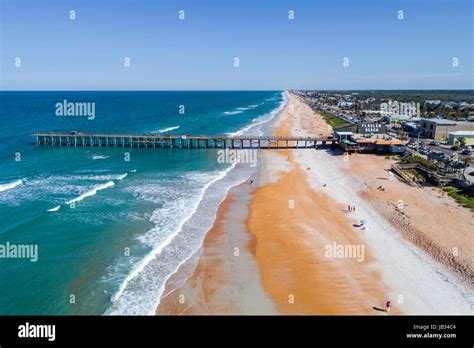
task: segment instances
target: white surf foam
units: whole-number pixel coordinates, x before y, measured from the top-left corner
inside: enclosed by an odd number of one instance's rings
[[[286,96],[282,92],[282,100],[279,106],[271,111],[271,112],[264,115],[256,119],[253,119],[251,124],[248,125],[235,132],[231,133],[227,133],[227,135],[232,136],[239,136],[245,133],[247,134],[252,130],[257,127],[262,125],[272,120],[278,114],[282,111],[285,106],[287,102]],[[263,132],[258,132],[260,134],[257,134],[262,136]]]
[[[157,132],[162,133],[163,133],[178,129],[181,127],[179,126],[173,126],[171,127],[166,128],[162,129],[161,129]]]
[[[111,157],[111,156],[95,155],[93,155],[92,158],[92,160],[96,160],[105,159]]]
[[[58,206],[55,207],[47,210],[49,212],[55,212],[59,210],[60,208],[59,204]]]
[[[238,110],[234,111],[227,111],[223,113],[226,115],[234,115],[243,113],[243,111],[241,110]]]
[[[122,180],[129,175],[127,174],[129,173],[125,173],[125,174],[118,175],[116,178],[116,179],[121,181]]]
[[[92,175],[73,175],[61,177],[53,177],[52,176],[51,181],[55,178],[56,182],[61,182],[65,181],[67,182],[88,181],[106,181],[121,180],[126,177],[129,173],[126,173],[122,174],[114,174]]]
[[[0,192],[1,192],[12,189],[22,184],[23,182],[24,181],[20,179],[9,183],[4,184],[0,184]]]
[[[66,202],[66,204],[70,204],[81,201],[85,198],[88,197],[93,196],[99,191],[113,186],[116,184],[112,181],[109,181],[109,182],[99,185],[96,186],[92,189],[88,191],[73,199]]]

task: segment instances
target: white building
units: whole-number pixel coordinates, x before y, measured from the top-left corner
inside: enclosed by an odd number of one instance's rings
[[[448,142],[450,145],[454,145],[457,143],[459,138],[464,138],[465,140],[466,145],[474,145],[474,131],[465,131],[461,130],[459,131],[449,132],[448,138]]]

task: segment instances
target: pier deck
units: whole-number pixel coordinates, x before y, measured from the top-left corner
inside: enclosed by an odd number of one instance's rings
[[[288,137],[266,136],[210,136],[200,135],[196,136],[190,135],[153,135],[111,134],[79,133],[36,133],[31,135],[36,137],[36,144],[39,145],[80,147],[85,146],[145,148],[173,148],[192,149],[207,148],[254,149],[270,149],[315,148],[319,145],[324,146],[328,144],[335,145],[337,140],[331,136],[309,137]]]

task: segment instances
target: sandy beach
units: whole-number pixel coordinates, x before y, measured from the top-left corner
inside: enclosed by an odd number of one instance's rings
[[[315,314],[325,315],[348,314],[388,315],[383,310],[386,301],[392,301],[392,314],[471,314],[472,293],[472,213],[436,189],[410,187],[400,182],[387,171],[392,161],[382,156],[363,154],[345,156],[329,148],[293,150],[263,150],[259,152],[259,170],[253,182],[234,187],[219,208],[214,226],[208,233],[201,249],[169,279],[157,310],[158,315],[245,314]],[[331,127],[317,114],[293,95],[286,93],[288,103],[273,126],[274,134],[307,136],[333,133]],[[348,205],[355,206],[355,211],[348,211]],[[385,187],[384,193],[376,188],[381,185]]]

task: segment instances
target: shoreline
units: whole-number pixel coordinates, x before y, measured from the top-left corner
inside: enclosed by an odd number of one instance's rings
[[[356,155],[349,164],[345,164],[329,152],[319,149],[302,151],[288,150],[267,150],[259,152],[260,165],[258,177],[252,185],[245,183],[231,189],[218,209],[215,221],[194,261],[194,270],[191,276],[186,277],[186,267],[193,269],[190,262],[171,277],[184,283],[169,281],[156,313],[160,315],[205,314],[386,314],[373,309],[383,307],[387,299],[391,300],[394,314],[408,314],[469,313],[470,308],[465,308],[470,289],[462,284],[441,265],[436,265],[425,250],[420,250],[404,238],[378,206],[379,200],[370,202],[363,189],[371,179],[354,170],[357,165],[362,166],[374,160],[375,155]],[[270,126],[279,135],[305,135],[329,133],[332,129],[296,97],[287,95],[288,103]],[[341,258],[328,259],[324,254],[325,247],[333,242],[342,245],[365,245],[364,262],[358,262],[352,258]],[[428,288],[418,292],[416,285],[421,281],[419,272],[423,272],[421,278],[426,284],[443,287],[439,294],[431,294]],[[368,220],[366,232],[354,227],[361,218]],[[347,212],[347,197],[357,206],[357,212]],[[438,233],[435,242],[442,243],[446,234]],[[239,257],[232,256],[232,246],[239,248]],[[466,244],[458,251],[466,258]],[[289,200],[293,201],[294,208],[289,209]],[[448,285],[440,281],[444,275]],[[244,295],[241,289],[251,289]],[[344,182],[348,185],[343,188],[339,187]]]
[[[278,314],[269,298],[264,294],[260,284],[258,273],[254,273],[257,266],[251,254],[255,241],[245,230],[245,224],[247,213],[246,209],[252,188],[247,182],[230,189],[228,195],[218,208],[217,217],[214,225],[207,233],[201,248],[193,258],[195,263],[184,264],[172,277],[166,286],[165,294],[162,298],[156,312],[157,315],[196,315],[219,314],[229,315],[269,313]],[[186,278],[190,268],[194,271]]]
[[[165,284],[165,289],[155,313],[161,315],[167,314],[176,315],[186,314],[190,315],[211,313],[209,306],[213,309],[212,313],[227,314],[246,314],[251,313],[258,314],[262,312],[278,314],[270,300],[266,298],[260,285],[258,276],[255,272],[256,264],[248,250],[252,248],[253,238],[247,233],[245,224],[248,214],[248,204],[250,200],[250,192],[255,189],[260,177],[261,164],[249,171],[238,166],[234,170],[250,172],[249,179],[229,189],[226,196],[218,207],[213,225],[205,235],[201,248],[170,277]],[[245,279],[245,289],[249,292],[244,300],[240,299],[245,305],[245,309],[235,305],[232,311],[223,311],[221,302],[232,302],[231,297],[236,295],[235,289],[226,288],[225,282],[231,280],[231,271],[240,270],[233,280],[237,278]],[[237,132],[247,131],[252,128],[259,127],[259,131],[265,134],[272,132],[272,126],[278,119],[279,114],[288,103],[285,95],[279,106],[270,112],[268,120],[247,126]],[[221,288],[220,295],[223,300],[217,299],[215,306],[209,303],[215,288]],[[237,251],[233,249],[238,248],[238,256],[228,257]],[[205,273],[213,273],[210,277],[204,277]],[[250,180],[254,180],[253,185],[248,185]],[[232,240],[235,240],[235,245],[231,248]],[[261,308],[261,310],[254,312],[254,308]],[[216,264],[225,270],[220,271]],[[213,261],[216,257],[221,262]],[[251,307],[245,303],[252,303]],[[223,253],[226,248],[227,254]]]

